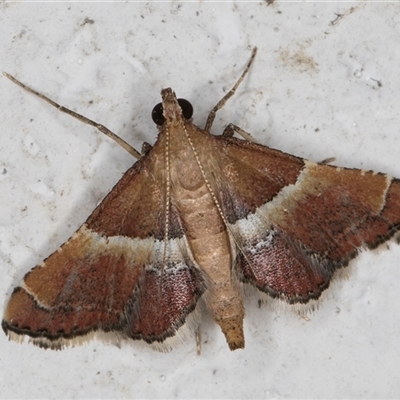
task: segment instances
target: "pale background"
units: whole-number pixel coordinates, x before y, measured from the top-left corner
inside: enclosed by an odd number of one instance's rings
[[[241,73],[255,44],[260,49],[254,67],[237,94],[217,116],[213,132],[218,134],[230,121],[253,133],[262,143],[316,161],[335,156],[337,165],[381,171],[400,177],[400,4],[371,2],[276,3],[240,1],[228,2],[34,3],[0,2],[0,70],[7,71],[57,101],[109,127],[140,150],[142,141],[155,142],[156,129],[150,118],[151,109],[159,100],[160,88],[172,86],[179,96],[189,99],[195,108],[194,122],[203,126],[208,112]],[[203,352],[197,357],[194,341],[180,345],[167,355],[126,343],[120,348],[97,341],[60,352],[47,351],[25,344],[10,343],[0,331],[0,396],[4,398],[324,398],[392,398],[400,396],[400,291],[400,247],[391,242],[386,250],[363,253],[352,265],[350,278],[333,286],[318,311],[306,319],[263,304],[259,309],[256,296],[246,301],[246,350],[230,352],[218,327],[206,315],[201,326]],[[97,204],[133,163],[132,157],[108,139],[25,92],[2,76],[0,80],[0,266],[0,310],[25,273],[56,249],[83,223]]]

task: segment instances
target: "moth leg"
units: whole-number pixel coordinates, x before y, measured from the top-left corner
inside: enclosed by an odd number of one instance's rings
[[[138,159],[141,159],[141,154],[121,138],[106,127],[88,118],[65,107],[60,105],[52,100],[46,96],[32,89],[15,78],[9,74],[3,71],[3,75],[10,79],[13,82],[27,91],[37,96],[62,112],[66,113],[84,123],[92,126],[96,128],[107,136],[115,141],[123,148],[134,157]]]
[[[195,332],[196,346],[197,355],[200,356],[201,354],[201,337],[200,328],[198,327]]]
[[[221,109],[225,104],[234,94],[236,90],[241,83],[248,72],[253,62],[257,52],[257,47],[253,47],[252,54],[248,63],[245,69],[231,90],[218,102],[210,112],[204,129],[207,132],[209,132],[215,118],[217,111]]]
[[[321,164],[329,165],[330,164],[336,160],[336,157],[331,157],[327,158],[319,162]]]
[[[147,154],[152,148],[152,147],[149,143],[145,142],[143,142],[141,152],[141,156],[143,156]]]
[[[227,125],[222,134],[223,137],[233,137],[233,136],[235,132],[242,136],[245,140],[258,144],[259,144],[257,140],[249,133],[245,131],[241,128],[233,124],[228,124],[230,125]]]

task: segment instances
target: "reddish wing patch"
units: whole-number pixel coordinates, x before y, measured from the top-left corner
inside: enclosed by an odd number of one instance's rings
[[[242,247],[237,258],[237,267],[241,281],[251,284],[272,297],[277,297],[292,303],[305,303],[320,296],[322,292],[328,285],[333,271],[324,264],[324,260],[314,260],[302,250],[300,245],[296,244],[282,232],[270,231],[254,242],[242,243]]]
[[[129,309],[128,316],[126,334],[133,339],[142,339],[149,343],[156,341],[161,342],[166,338],[174,335],[178,329],[185,321],[186,317],[195,307],[198,299],[204,291],[205,287],[202,278],[195,268],[190,268],[186,265],[178,265],[170,263],[162,273],[160,269],[149,269],[145,271],[141,284],[130,301],[127,309]]]

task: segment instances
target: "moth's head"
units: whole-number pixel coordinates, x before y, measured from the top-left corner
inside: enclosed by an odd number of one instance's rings
[[[190,119],[193,114],[193,108],[189,101],[182,99],[177,99],[175,94],[171,88],[166,88],[161,91],[162,103],[157,104],[152,111],[152,119],[158,126],[162,126],[166,121],[173,124],[177,122],[181,121],[182,117],[185,119]]]

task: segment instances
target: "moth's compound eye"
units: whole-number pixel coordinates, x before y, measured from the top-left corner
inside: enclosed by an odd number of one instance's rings
[[[182,98],[178,99],[178,102],[182,110],[182,114],[185,119],[189,119],[192,117],[193,113],[193,108],[190,102],[185,99],[180,99]]]
[[[163,108],[162,103],[158,103],[153,109],[151,114],[153,122],[157,125],[161,125],[165,122],[165,118],[163,115]]]

